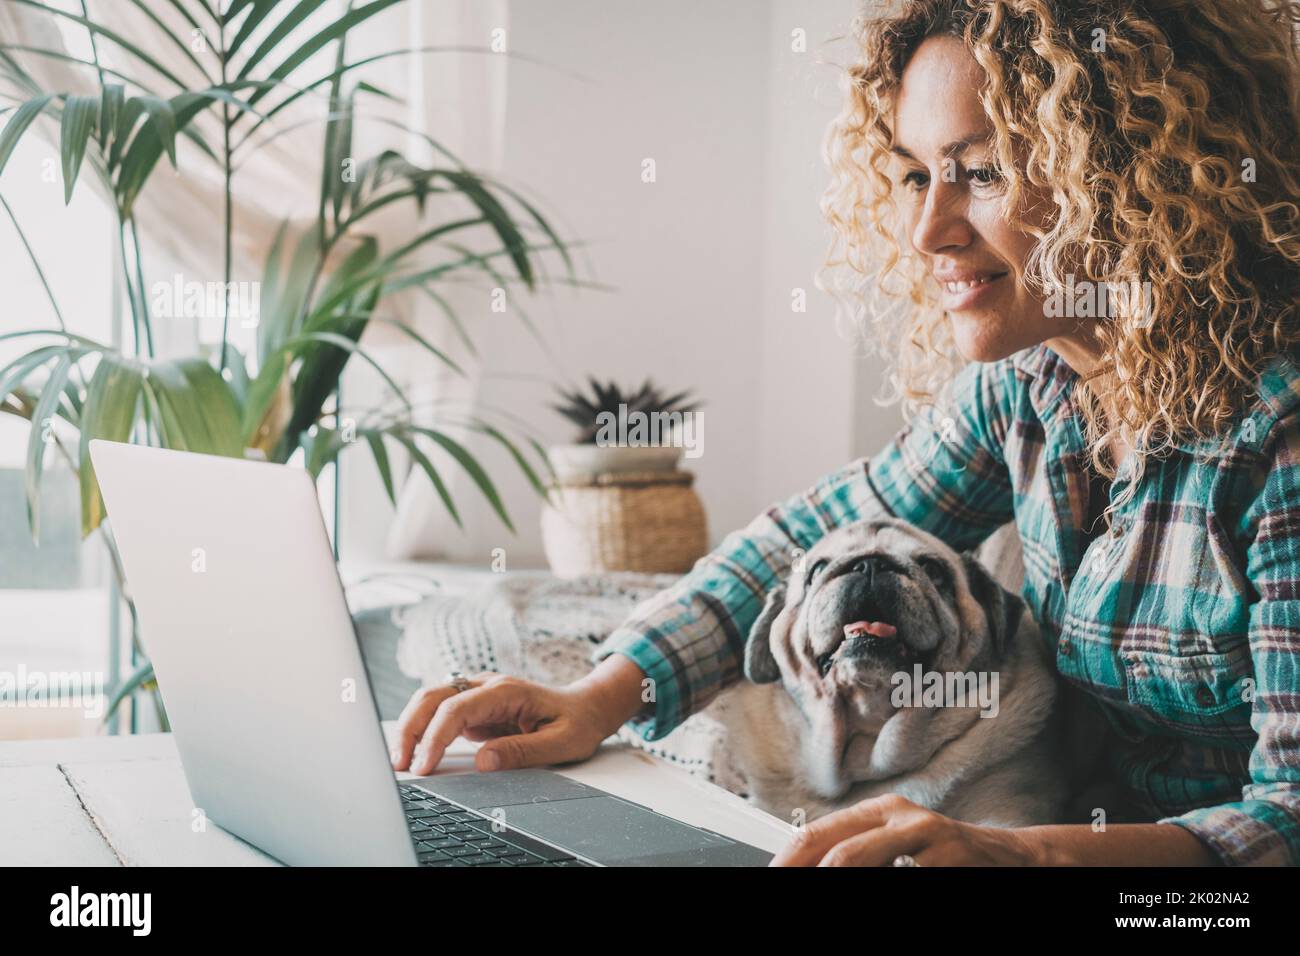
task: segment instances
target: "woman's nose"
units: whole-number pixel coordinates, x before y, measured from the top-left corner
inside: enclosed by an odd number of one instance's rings
[[[912,230],[912,242],[915,249],[922,254],[933,255],[967,246],[972,240],[973,232],[964,215],[959,186],[946,182],[937,177],[931,184]]]

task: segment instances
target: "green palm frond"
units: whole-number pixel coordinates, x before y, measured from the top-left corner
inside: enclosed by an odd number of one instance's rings
[[[139,17],[140,30],[29,0],[13,0],[91,36],[93,58],[0,41],[0,73],[22,97],[0,108],[0,172],[42,115],[57,127],[65,198],[69,201],[90,170],[108,188],[119,223],[120,257],[134,337],[119,350],[53,329],[27,329],[13,335],[49,336],[0,369],[0,401],[5,411],[34,419],[28,453],[28,507],[35,532],[35,500],[51,438],[78,436],[70,456],[82,480],[82,531],[98,528],[104,512],[86,450],[90,439],[144,440],[168,447],[236,456],[253,449],[284,463],[301,450],[315,475],[344,447],[330,422],[340,379],[353,360],[367,364],[386,385],[397,414],[363,435],[392,495],[396,491],[398,458],[429,479],[455,521],[462,520],[446,479],[449,469],[465,473],[507,528],[513,528],[497,486],[484,465],[442,426],[414,423],[402,383],[365,344],[371,326],[390,328],[456,374],[467,371],[423,329],[385,313],[388,299],[412,289],[427,297],[469,355],[477,356],[473,331],[440,288],[468,277],[533,292],[551,280],[545,257],[556,255],[564,268],[554,280],[582,287],[566,242],[517,188],[467,166],[432,135],[370,110],[397,97],[365,78],[365,67],[392,57],[475,51],[469,47],[406,47],[350,58],[348,38],[359,25],[407,0],[356,0],[341,7],[330,0],[231,0],[224,9],[203,0],[123,0]],[[321,98],[321,179],[315,224],[282,224],[264,263],[255,350],[244,357],[223,338],[218,356],[156,359],[135,213],[139,198],[162,164],[185,176],[190,161],[215,163],[233,196],[241,164],[286,129],[289,107],[304,108]],[[485,420],[470,419],[464,426],[500,448],[540,495],[546,492],[539,470],[550,465],[535,438],[519,439]],[[357,156],[361,123],[379,123],[412,133],[431,148],[438,161],[424,166],[389,148]],[[98,77],[95,93],[42,90],[22,63],[26,56],[57,59]],[[402,206],[426,216],[433,196],[453,212],[391,242],[370,231],[382,212]],[[333,56],[329,73],[297,76],[322,51]],[[543,337],[517,304],[512,310],[529,335]],[[236,226],[228,214],[222,226],[228,249]],[[163,62],[160,49],[180,54]],[[209,48],[191,46],[200,34]]]

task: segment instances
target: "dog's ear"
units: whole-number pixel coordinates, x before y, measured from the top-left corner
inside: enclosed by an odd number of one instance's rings
[[[971,595],[985,610],[988,621],[990,639],[996,657],[1000,660],[1005,654],[1014,638],[1026,607],[1024,600],[1001,586],[971,552],[966,552],[961,555]]]
[[[785,584],[777,584],[767,595],[763,609],[749,632],[745,649],[744,672],[747,680],[758,684],[776,682],[780,677],[779,669],[770,647],[770,632],[773,623],[784,607],[786,594]]]

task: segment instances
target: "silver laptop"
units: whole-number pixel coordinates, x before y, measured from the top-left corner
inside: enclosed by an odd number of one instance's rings
[[[550,866],[631,865],[764,865],[772,854],[677,820],[547,770],[449,774],[399,781],[393,775],[376,708],[312,482],[299,468],[93,440],[90,451],[139,618],[143,646],[153,662],[193,799],[209,820],[290,865]]]

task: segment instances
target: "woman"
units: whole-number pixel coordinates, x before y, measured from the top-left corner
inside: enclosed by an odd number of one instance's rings
[[[1300,88],[1296,42],[1300,4],[1244,0],[1107,0],[1090,4],[1027,0],[909,0],[900,11],[865,17],[855,25],[862,59],[850,72],[846,106],[827,137],[833,180],[823,205],[839,238],[829,266],[873,294],[863,313],[896,348],[894,380],[910,411],[925,406],[878,456],[851,464],[734,532],[675,586],[644,605],[603,644],[591,676],[560,690],[489,676],[464,693],[448,686],[420,691],[404,713],[393,765],[429,773],[456,735],[488,740],[476,759],[481,770],[581,759],[627,719],[648,739],[662,737],[740,676],[741,645],[769,587],[826,531],[883,509],[965,550],[1014,518],[1025,550],[1025,598],[1042,628],[1064,685],[1083,693],[1108,722],[1104,772],[1122,786],[1139,822],[998,829],[963,824],[895,797],[867,801],[808,825],[776,863],[884,865],[905,853],[922,865],[1297,863],[1300,859],[1300,380],[1295,364],[1300,294]],[[947,384],[942,404],[926,403]]]

